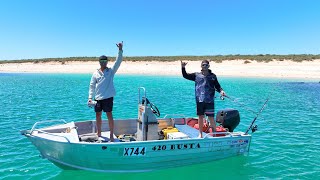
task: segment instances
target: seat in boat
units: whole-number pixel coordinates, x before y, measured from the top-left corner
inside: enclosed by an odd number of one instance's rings
[[[175,127],[181,132],[187,135],[191,138],[197,138],[199,134],[199,130],[195,129],[196,128],[191,127],[188,125],[181,125],[175,124]],[[204,138],[207,134],[203,132],[202,134]]]

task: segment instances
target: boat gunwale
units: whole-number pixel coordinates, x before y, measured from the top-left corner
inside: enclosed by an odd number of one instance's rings
[[[24,135],[30,138],[38,139],[42,139],[47,141],[51,141],[56,143],[69,144],[89,145],[100,145],[117,146],[131,144],[129,145],[138,144],[144,144],[159,143],[164,144],[170,142],[174,143],[177,142],[186,142],[184,141],[190,142],[197,141],[195,142],[204,141],[214,141],[228,139],[237,139],[243,137],[249,137],[251,141],[251,135],[249,134],[244,134],[244,132],[240,132],[241,134],[237,136],[223,136],[204,138],[198,138],[180,139],[160,140],[156,140],[140,141],[120,142],[107,142],[103,143],[97,142],[85,142],[81,141],[77,142],[69,142],[59,141],[42,137],[34,135],[28,134]],[[237,133],[239,132],[235,132],[233,133]]]

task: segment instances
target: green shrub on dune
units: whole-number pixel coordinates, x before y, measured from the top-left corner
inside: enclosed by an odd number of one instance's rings
[[[235,55],[228,55],[194,56],[144,56],[124,57],[124,61],[130,61],[134,62],[141,61],[160,61],[164,62],[181,61],[179,60],[188,61],[200,61],[205,59],[211,61],[218,63],[221,63],[226,60],[240,60],[251,61],[263,62],[278,61],[290,60],[295,62],[312,61],[316,59],[320,59],[320,54],[316,55],[308,54],[301,54],[279,55],[268,54],[248,55],[243,55],[237,54]],[[57,62],[64,64],[69,61],[83,61],[81,62],[97,61],[98,57],[65,57],[63,58],[54,58],[32,59],[10,60],[0,60],[0,64],[9,63],[24,63],[29,62],[34,63]],[[111,57],[112,62],[116,57]]]

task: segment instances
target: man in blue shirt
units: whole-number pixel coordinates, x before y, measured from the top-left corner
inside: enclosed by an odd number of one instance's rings
[[[215,132],[216,128],[216,126],[214,120],[214,103],[215,91],[217,91],[222,95],[220,96],[224,96],[226,95],[222,88],[221,87],[215,74],[211,72],[212,71],[208,68],[210,67],[209,61],[205,60],[204,59],[201,63],[201,72],[199,72],[188,74],[185,67],[186,67],[187,63],[181,61],[182,73],[183,77],[187,79],[195,82],[195,91],[197,111],[197,115],[199,116],[198,125],[199,123],[199,137],[202,138],[203,124],[204,115],[207,115],[210,121],[210,125],[212,129],[212,132]]]

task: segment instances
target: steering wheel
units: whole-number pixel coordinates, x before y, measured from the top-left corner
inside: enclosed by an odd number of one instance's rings
[[[153,113],[158,117],[160,117],[160,111],[158,109],[153,103],[149,102],[150,103],[150,107]]]
[[[158,117],[160,117],[160,112],[157,107],[146,98],[144,98],[142,99],[142,103],[143,105],[146,101],[146,104],[150,104],[150,107],[153,113]]]

